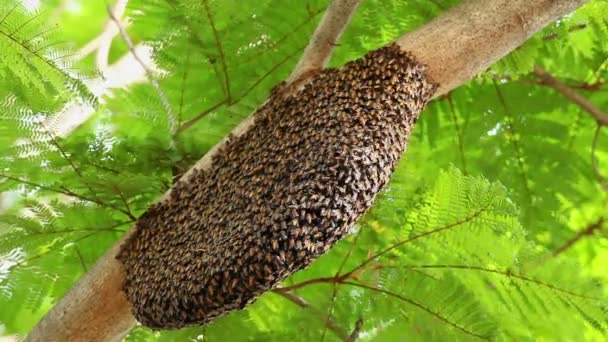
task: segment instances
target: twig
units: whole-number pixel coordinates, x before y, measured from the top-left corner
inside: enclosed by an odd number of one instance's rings
[[[555,78],[545,70],[538,66],[534,67],[534,74],[541,79],[543,83],[553,88],[564,96],[578,105],[592,115],[599,124],[604,126],[608,126],[608,114],[603,112],[593,104],[574,90],[565,84]]]
[[[63,250],[60,248],[56,249],[48,249],[38,254],[32,256],[20,262],[14,264],[9,267],[8,270],[9,271],[35,260],[39,259],[49,254]],[[93,232],[79,237],[70,243],[74,243],[78,242],[95,235],[101,232],[102,231],[98,232]],[[0,283],[2,282],[1,280]]]
[[[209,108],[199,114],[195,117],[183,123],[179,128],[177,132],[177,134],[181,133],[185,130],[192,126],[212,112],[216,109],[223,105],[228,103],[228,99],[226,98],[213,105]]]
[[[520,142],[519,136],[514,124],[515,121],[511,112],[508,106],[505,98],[496,81],[492,81],[500,103],[503,108],[506,121],[505,127],[507,128],[509,134],[505,135],[507,140],[512,146],[515,154],[517,164],[522,180],[524,189],[529,200],[532,201],[532,191],[530,188],[530,183],[529,178],[524,161],[525,161],[522,148]]]
[[[177,131],[178,127],[176,116],[167,97],[160,87],[160,85],[152,71],[140,57],[136,50],[134,45],[130,37],[118,19],[114,14],[110,6],[108,4],[107,10],[111,20],[115,23],[119,30],[120,35],[128,47],[129,50],[135,59],[145,71],[146,76],[153,87],[156,91],[161,101],[163,107],[167,115],[168,126],[171,137],[173,137]]]
[[[398,299],[416,307],[428,313],[434,317],[447,324],[467,334],[481,339],[487,340],[490,339],[486,336],[478,334],[472,331],[468,330],[464,327],[459,325],[443,316],[439,313],[434,311],[415,301],[393,292],[376,287],[354,282],[343,281],[341,284],[362,288],[377,292],[382,293],[387,295]]]
[[[334,276],[334,278],[338,279],[347,262],[351,256],[353,252],[361,234],[361,230],[355,235],[353,242],[352,242],[348,251],[344,257],[339,267]],[[335,302],[337,297],[338,289],[337,283],[333,283],[332,290],[331,301],[329,306],[327,310],[327,316],[328,318],[332,315],[335,306]],[[326,330],[324,330],[321,336],[321,342],[324,341]]]
[[[231,101],[227,98],[225,98],[199,114],[195,117],[189,120],[182,124],[178,130],[177,134],[181,133],[192,126],[218,108],[223,105],[232,106],[239,102],[245,97],[263,81],[295,55],[295,52],[286,56],[250,85],[245,91],[237,97],[232,99]]]
[[[428,0],[437,7],[442,10],[445,10],[446,9],[444,5],[442,5],[439,1],[435,0]]]
[[[128,216],[131,220],[135,221],[136,219],[132,214],[125,210],[108,203],[76,193],[64,187],[58,189],[40,184],[18,178],[0,173],[0,177],[1,177],[23,184],[32,186],[48,191],[76,198],[99,205],[99,206],[106,207],[116,210]]]
[[[300,23],[293,27],[293,29],[288,32],[284,34],[275,41],[272,42],[269,48],[261,50],[251,56],[242,62],[245,64],[257,60],[257,58],[273,50],[271,49],[277,48],[290,37],[297,33],[304,27],[312,21],[319,14],[324,12],[324,9],[309,9],[307,18]]]
[[[586,228],[580,231],[573,237],[563,245],[559,248],[554,251],[553,256],[557,256],[561,254],[570,248],[584,237],[593,235],[597,231],[602,230],[605,218],[603,217],[591,224]]]
[[[93,228],[71,229],[58,230],[44,231],[40,231],[29,233],[27,234],[26,238],[31,236],[50,235],[59,234],[59,235],[63,234],[67,234],[87,232],[102,232],[100,231],[109,232],[123,233],[126,231],[117,228],[119,227],[128,224],[132,223],[134,221],[127,221],[125,222],[121,222],[112,226],[103,228]]]
[[[83,175],[81,171],[75,164],[66,152],[55,138],[52,133],[47,130],[43,122],[41,125],[44,132],[48,137],[53,146],[55,146],[61,155],[80,179],[94,197],[101,203],[106,206],[111,206],[104,201],[98,199],[95,192],[91,186],[87,181]],[[121,194],[119,194],[120,198],[125,204],[125,213],[128,213],[129,218],[131,218],[134,222],[136,219],[130,209],[128,204]],[[30,137],[30,141],[35,142]]]
[[[111,188],[115,191],[116,191],[118,196],[125,206],[125,210],[129,213],[130,217],[135,221],[136,219],[131,209],[127,199],[124,195],[124,194],[116,185],[112,185]]]
[[[75,245],[75,250],[80,262],[83,269],[83,271],[85,274],[88,270],[85,262],[81,252],[77,245]]]
[[[291,83],[309,74],[326,66],[339,39],[357,8],[362,0],[333,0],[325,12],[308,45],[292,73],[288,79],[287,83]]]
[[[389,252],[399,247],[416,240],[427,236],[447,230],[466,223],[470,222],[479,216],[486,210],[488,209],[492,202],[490,201],[484,206],[479,209],[470,215],[456,222],[437,228],[433,229],[398,242],[379,252],[370,257],[358,266],[352,270],[345,274],[340,277],[343,279],[345,279],[354,275],[370,263],[375,260]]]
[[[80,50],[81,54],[81,58],[85,57],[90,52],[97,51],[95,58],[98,70],[103,74],[107,71],[109,64],[109,58],[111,46],[114,39],[120,32],[119,28],[123,25],[115,25],[115,19],[122,18],[126,9],[129,0],[117,0],[111,9],[108,4],[108,13],[111,13],[110,17],[107,21],[101,34],[96,38]]]
[[[498,82],[506,81],[515,82],[540,86],[550,87],[549,85],[540,80],[535,77],[534,79],[526,78],[515,78],[510,75],[502,74],[494,74],[490,72],[486,72],[487,76]],[[572,89],[576,89],[584,91],[601,91],[604,84],[604,82],[598,80],[591,83],[587,82],[571,83],[563,83]]]
[[[355,327],[351,334],[350,334],[346,340],[346,342],[355,342],[358,340],[363,324],[363,320],[360,318],[356,321],[355,326]]]
[[[311,76],[314,72],[323,68],[327,63],[340,36],[349,22],[352,15],[355,11],[361,0],[334,0],[329,6],[316,29],[314,34],[305,49],[298,63],[291,74],[287,82],[287,85],[298,83],[307,76]],[[238,102],[247,95],[269,75],[295,55],[297,51],[292,54],[290,54],[274,66],[265,74],[257,80],[242,94],[235,98],[231,98],[231,94],[227,92],[227,97],[207,110],[198,115],[194,118],[182,124],[177,131],[177,135],[195,124],[214,110],[224,104],[231,105]],[[221,43],[208,7],[207,1],[205,0],[204,3],[213,30],[225,75],[225,87],[229,88],[227,69],[225,65],[225,60]]]
[[[458,146],[459,152],[463,167],[463,173],[467,176],[467,170],[465,154],[464,149],[464,142],[463,133],[459,124],[452,98],[451,93],[447,93],[446,96],[450,111],[452,121],[453,121],[456,134],[458,142]]]
[[[228,103],[232,103],[232,99],[230,85],[229,76],[227,68],[227,64],[225,55],[221,41],[217,30],[214,21],[211,11],[209,7],[208,0],[203,0],[203,4],[209,21],[209,23],[212,29],[218,52],[224,75],[225,90]]]
[[[580,23],[569,28],[567,32],[568,33],[572,33],[587,28],[588,25],[585,23]],[[553,32],[548,34],[541,38],[545,41],[548,41],[553,40],[559,37],[559,35],[557,32]]]
[[[404,240],[398,242],[373,255],[347,273],[341,274],[336,274],[331,277],[321,277],[307,280],[288,286],[277,288],[277,291],[289,292],[300,288],[315,284],[324,283],[339,283],[347,279],[354,279],[359,271],[373,261],[394,249],[421,238],[450,229],[468,222],[472,221],[484,212],[490,206],[492,202],[490,202],[472,214],[456,222],[437,228],[424,232]]]
[[[598,124],[595,132],[592,144],[591,155],[591,162],[594,173],[598,182],[603,189],[608,193],[608,179],[605,178],[600,171],[598,164],[596,153],[598,141],[599,141],[601,130],[603,126]]]
[[[600,298],[593,297],[563,289],[549,283],[509,271],[511,270],[504,271],[495,269],[485,268],[480,266],[460,265],[407,265],[406,268],[413,269],[444,269],[467,270],[473,270],[488,273],[492,273],[519,280],[545,287],[557,292],[561,292],[572,296],[592,300],[597,300]]]
[[[330,316],[326,317],[321,311],[314,307],[303,298],[294,294],[290,292],[279,291],[273,290],[272,292],[281,296],[301,307],[309,310],[317,316],[322,319],[326,327],[335,333],[341,340],[345,341],[349,341],[349,336],[337,323],[334,317]]]
[[[299,52],[305,48],[303,47],[296,50],[291,53],[287,54],[283,59],[279,61],[268,70],[249,86],[237,99],[233,100],[232,104],[238,102],[245,97],[263,81],[293,57]],[[284,85],[282,89],[288,89]],[[299,79],[294,81],[300,81]],[[299,82],[294,82],[297,83]]]
[[[8,11],[2,19],[0,19],[0,25],[4,23],[4,22],[12,13],[15,10],[21,5],[20,2],[16,2],[14,6]]]
[[[335,283],[339,282],[341,277],[332,276],[334,277],[322,277],[311,279],[297,283],[293,285],[276,288],[274,291],[277,292],[288,292],[311,285],[315,284],[328,283]]]

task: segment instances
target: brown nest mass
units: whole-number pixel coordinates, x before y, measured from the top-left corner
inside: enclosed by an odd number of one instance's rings
[[[305,267],[345,236],[358,218],[371,206],[376,195],[387,182],[406,146],[407,140],[421,110],[433,93],[435,87],[424,77],[424,67],[393,45],[375,51],[339,69],[328,69],[321,72],[295,94],[285,97],[276,95],[255,113],[255,122],[245,134],[232,140],[215,156],[210,169],[195,171],[187,180],[177,183],[169,199],[154,206],[138,220],[135,232],[122,247],[119,257],[126,269],[125,291],[134,309],[134,315],[142,324],[155,328],[170,328],[203,323],[229,311],[242,308],[292,273]]]

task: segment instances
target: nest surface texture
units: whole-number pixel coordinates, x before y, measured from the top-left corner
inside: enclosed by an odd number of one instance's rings
[[[349,232],[355,221],[371,207],[376,195],[386,183],[405,149],[408,138],[421,110],[431,97],[435,88],[424,76],[424,67],[394,44],[369,53],[364,57],[340,68],[323,70],[300,90],[289,96],[274,96],[256,112],[253,125],[241,136],[231,139],[215,156],[209,170],[197,170],[187,179],[178,182],[168,199],[153,206],[137,222],[134,233],[123,245],[118,257],[126,269],[125,292],[133,307],[135,317],[144,325],[154,328],[174,328],[195,324],[203,324],[224,313],[242,308],[294,272],[307,266]]]

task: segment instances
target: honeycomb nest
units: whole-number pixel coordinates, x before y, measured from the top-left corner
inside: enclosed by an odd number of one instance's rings
[[[242,308],[294,272],[307,266],[349,232],[355,221],[371,207],[376,195],[387,182],[406,146],[408,138],[420,112],[434,92],[435,86],[425,78],[424,67],[394,44],[372,52],[340,68],[323,70],[300,90],[289,96],[275,95],[255,113],[253,126],[240,137],[232,138],[214,158],[209,170],[197,170],[186,180],[178,182],[168,199],[152,207],[137,222],[134,233],[123,245],[118,257],[126,269],[125,291],[138,321],[151,328],[174,328],[195,324],[203,324],[224,313]]]

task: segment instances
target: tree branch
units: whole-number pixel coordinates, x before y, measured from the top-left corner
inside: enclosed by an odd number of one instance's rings
[[[457,7],[446,12],[418,30],[402,37],[397,42],[402,48],[414,54],[418,61],[428,65],[428,75],[439,84],[438,96],[458,86],[499,59],[519,45],[542,27],[575,9],[579,5],[583,4],[585,0],[467,0]],[[130,306],[122,289],[125,277],[123,267],[115,258],[123,241],[133,232],[127,232],[97,263],[43,319],[28,336],[27,341],[71,341],[120,340],[136,322],[130,311]],[[344,25],[348,22],[347,18],[332,20],[327,12],[304,55],[298,66],[289,79],[288,86],[295,80],[306,79],[310,71],[323,66],[326,62]],[[213,156],[228,142],[224,139],[195,164],[180,180],[188,182],[194,170],[208,170],[213,161]],[[251,115],[232,131],[231,136],[239,137],[252,126],[253,120]],[[330,7],[349,2],[336,0]],[[159,201],[166,199],[170,193],[170,189]],[[342,12],[344,16],[351,16],[352,8],[350,13]],[[316,39],[325,36],[325,41]],[[289,87],[288,94],[295,87]]]
[[[571,296],[592,300],[601,300],[600,298],[594,297],[564,289],[543,281],[528,277],[522,274],[518,274],[508,270],[504,271],[496,269],[487,268],[479,266],[465,265],[407,265],[406,268],[414,270],[417,269],[440,269],[463,270],[471,270],[480,272],[491,273],[533,284],[547,288],[557,292],[565,293]]]
[[[403,50],[411,52],[418,61],[428,66],[427,74],[435,82],[439,84],[435,97],[441,96],[475,76],[509,53],[542,28],[586,2],[588,0],[468,0],[461,3],[420,28],[399,38],[396,42]]]
[[[363,320],[360,318],[356,321],[355,326],[355,327],[351,333],[348,337],[346,341],[347,342],[353,342],[357,341],[361,332],[361,330],[363,326]]]
[[[345,281],[340,284],[348,285],[365,289],[384,294],[398,299],[409,304],[418,308],[424,311],[443,322],[461,331],[466,334],[485,340],[489,340],[488,336],[481,335],[474,332],[456,323],[451,321],[439,313],[411,299],[384,289],[377,287],[366,285],[361,283],[349,282]]]
[[[579,94],[573,89],[555,78],[545,70],[538,66],[536,66],[534,70],[534,74],[541,79],[544,84],[549,86],[559,92],[567,98],[578,105],[594,117],[594,119],[602,126],[608,126],[608,114],[603,112],[585,98]]]
[[[283,297],[288,300],[305,309],[307,309],[317,316],[324,322],[326,327],[336,334],[341,340],[347,341],[349,335],[339,326],[334,317],[330,316],[326,318],[323,312],[318,309],[314,307],[303,298],[294,294],[290,292],[282,291],[271,291],[274,293]]]
[[[117,18],[122,18],[126,10],[128,4],[128,0],[117,0],[115,4],[110,8],[108,6],[108,11],[110,15],[101,34],[95,39],[81,49],[79,54],[83,59],[87,54],[97,50],[96,59],[96,66],[101,73],[105,73],[109,66],[109,58],[111,46],[114,39],[119,33],[119,29],[120,25]]]
[[[208,0],[203,0],[203,3],[208,20],[213,33],[219,56],[224,76],[225,93],[228,103],[232,102],[231,88],[230,85],[229,76],[227,68],[227,64],[222,43],[217,30],[215,24],[208,2]]]
[[[580,231],[563,245],[554,251],[553,256],[557,256],[569,249],[583,238],[586,236],[591,236],[597,231],[602,230],[605,219],[603,217],[591,224],[586,228]]]
[[[320,70],[326,66],[339,39],[344,30],[362,0],[333,0],[325,12],[312,38],[287,82],[291,83],[304,77],[305,78],[314,72]]]
[[[602,174],[599,168],[596,154],[597,146],[600,136],[601,130],[603,126],[598,124],[595,131],[591,150],[591,162],[593,171],[597,180],[600,185],[604,190],[604,191],[608,192],[608,180]]]
[[[152,71],[138,54],[134,45],[130,37],[114,13],[111,7],[107,6],[107,10],[110,18],[118,28],[119,32],[125,43],[126,43],[131,54],[144,70],[147,78],[150,83],[156,91],[161,101],[163,107],[167,115],[168,126],[171,137],[173,137],[177,131],[178,127],[178,124],[176,116],[168,99]]]
[[[36,183],[22,179],[8,175],[0,173],[0,177],[8,179],[21,184],[28,185],[47,191],[65,195],[71,197],[96,204],[102,207],[106,207],[120,212],[128,216],[131,220],[135,221],[136,219],[131,213],[126,210],[100,200],[76,193],[68,188],[62,187],[58,189],[48,186]]]

